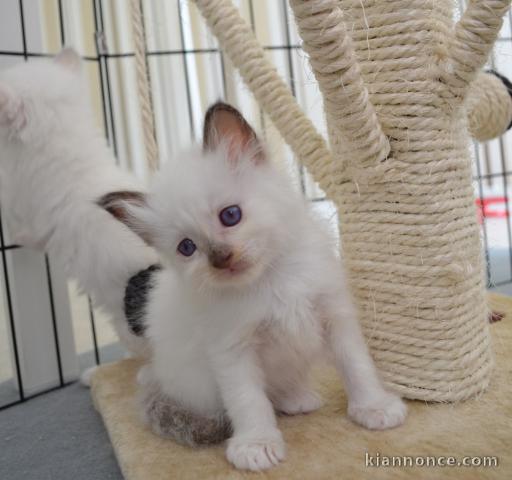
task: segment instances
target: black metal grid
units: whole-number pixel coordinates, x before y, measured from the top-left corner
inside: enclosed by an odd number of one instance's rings
[[[3,225],[1,215],[0,217],[0,248],[2,259],[5,290],[7,301],[9,322],[15,365],[15,371],[19,394],[19,400],[0,406],[0,410],[32,398],[38,395],[26,396],[25,394],[19,359],[18,348],[11,293],[6,251],[19,248],[21,247],[17,245],[5,245]],[[58,388],[65,386],[62,369],[62,365],[57,326],[54,303],[51,272],[49,260],[47,255],[45,255],[45,260],[49,298],[51,309],[54,344],[58,370],[59,380]],[[21,31],[23,52],[16,52],[27,61],[29,55],[27,47],[24,10],[23,0],[19,0],[20,23]],[[62,43],[64,43],[64,32],[61,30]],[[59,0],[59,13],[61,14],[61,6]]]
[[[8,320],[12,339],[15,375],[19,391],[19,399],[0,406],[1,410],[62,387],[68,385],[63,378],[62,365],[53,294],[51,264],[47,256],[45,257],[48,289],[50,300],[53,333],[59,380],[58,385],[54,387],[30,396],[25,394],[20,366],[13,307],[13,303],[7,260],[7,253],[12,250],[22,248],[18,245],[8,245],[5,241],[2,219],[0,213],[0,255],[2,260],[4,285]],[[112,88],[110,70],[112,61],[135,56],[133,52],[113,53],[108,52],[105,43],[103,0],[90,0],[92,4],[95,32],[96,56],[87,55],[82,57],[86,62],[95,62],[98,66],[102,104],[102,112],[106,138],[117,158],[118,150],[115,121],[112,100]],[[176,5],[180,28],[181,49],[153,50],[146,51],[146,56],[181,56],[183,60],[183,69],[186,87],[187,110],[191,139],[195,138],[195,127],[189,79],[190,74],[186,60],[188,55],[207,54],[218,54],[220,59],[223,89],[218,94],[223,99],[226,95],[226,77],[223,54],[218,48],[206,48],[186,49],[184,31],[182,5],[182,0],[177,0]],[[262,48],[269,51],[276,50],[286,52],[286,57],[288,82],[293,94],[296,95],[296,73],[291,52],[302,50],[300,45],[292,44],[288,11],[287,0],[281,0],[285,24],[285,45],[267,45]],[[504,186],[506,207],[509,212],[509,199],[507,194],[508,176],[512,175],[512,171],[507,171],[505,160],[505,152],[502,138],[500,141],[502,172],[482,174],[482,159],[475,145],[476,173],[475,179],[478,183],[479,196],[483,198],[483,182],[494,178],[502,180]],[[0,50],[0,56],[22,57],[26,60],[36,57],[52,57],[51,53],[32,52],[28,50],[24,9],[24,0],[18,0],[22,41],[22,51]],[[89,297],[88,302],[90,317],[90,322],[95,364],[101,363],[101,353],[98,346],[96,325],[92,303]],[[496,282],[491,286],[497,286],[512,283],[512,226],[508,217],[507,223],[509,255],[511,277],[501,282]],[[61,44],[66,45],[66,34],[64,22],[62,0],[58,0],[58,10]],[[487,227],[484,215],[483,240],[487,259],[489,254]],[[299,175],[302,191],[306,193],[305,170],[299,166]],[[249,8],[251,24],[255,29],[253,0],[249,0]],[[509,36],[499,38],[497,42],[512,42],[512,28]],[[487,261],[487,279],[491,279],[490,265]],[[325,198],[310,198],[315,202],[322,202]],[[509,12],[509,21],[512,26],[512,16]],[[262,125],[264,120],[261,114]]]

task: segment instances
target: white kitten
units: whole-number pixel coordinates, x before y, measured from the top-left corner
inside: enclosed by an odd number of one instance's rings
[[[132,351],[142,354],[148,348],[145,339],[131,333],[124,315],[124,298],[126,285],[129,278],[157,261],[156,253],[130,230],[117,221],[95,202],[112,190],[125,191],[125,195],[141,189],[140,183],[117,167],[103,137],[95,126],[85,85],[80,70],[80,59],[74,51],[65,48],[54,60],[34,60],[0,72],[0,203],[15,242],[48,251],[53,258],[62,261],[69,275],[79,280],[80,286],[113,315],[114,325],[122,340]]]
[[[401,399],[383,388],[366,346],[347,287],[343,270],[326,227],[312,212],[307,202],[292,189],[290,182],[271,165],[252,129],[237,111],[220,102],[209,109],[205,121],[204,152],[196,151],[172,161],[155,180],[145,202],[111,198],[112,204],[125,222],[158,250],[164,261],[164,269],[158,273],[147,307],[148,335],[153,348],[152,362],[139,376],[143,389],[159,389],[172,407],[160,409],[153,391],[147,408],[154,424],[156,411],[162,419],[156,431],[163,431],[184,443],[195,443],[183,438],[183,424],[204,415],[212,426],[225,411],[232,424],[233,436],[228,440],[227,459],[239,468],[257,470],[268,468],[285,458],[285,444],[276,423],[274,409],[290,414],[311,412],[321,406],[321,401],[309,384],[310,366],[323,357],[331,358],[344,380],[349,401],[348,414],[355,421],[371,429],[382,429],[400,425],[406,417],[406,408]],[[177,406],[187,409],[191,416],[187,417]]]

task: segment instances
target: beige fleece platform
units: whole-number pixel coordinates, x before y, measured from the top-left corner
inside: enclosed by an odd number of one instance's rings
[[[92,394],[96,407],[102,416],[126,480],[157,480],[240,479],[244,478],[325,480],[364,479],[512,479],[512,298],[491,295],[491,305],[495,310],[506,313],[506,317],[491,326],[496,356],[496,369],[488,392],[479,398],[456,405],[409,402],[409,415],[405,425],[394,430],[379,432],[368,431],[350,422],[346,417],[346,399],[335,373],[331,369],[320,372],[317,378],[319,390],[326,400],[326,406],[313,414],[279,418],[279,425],[289,448],[286,461],[273,469],[260,473],[241,472],[236,470],[225,460],[223,446],[193,450],[155,436],[139,422],[134,402],[135,384],[134,380],[138,364],[133,360],[125,360],[99,368],[92,380]],[[416,467],[366,466],[366,454],[380,457],[384,463],[384,456],[440,457],[455,456],[459,462],[466,456],[498,456],[498,467]]]

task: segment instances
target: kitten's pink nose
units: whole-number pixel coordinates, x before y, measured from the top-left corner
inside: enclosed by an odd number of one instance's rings
[[[228,245],[220,244],[222,245],[213,245],[210,249],[208,255],[209,261],[212,266],[217,269],[225,269],[229,267],[231,263],[233,257],[233,253],[231,249]]]

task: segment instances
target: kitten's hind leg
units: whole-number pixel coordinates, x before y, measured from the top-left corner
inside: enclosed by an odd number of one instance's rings
[[[230,437],[232,433],[231,423],[226,415],[222,412],[210,415],[200,415],[192,412],[179,402],[162,392],[159,386],[154,382],[144,382],[141,386],[140,399],[143,420],[155,434],[166,438],[170,438],[183,445],[194,447],[219,443]]]
[[[324,403],[320,395],[316,393],[311,384],[310,372],[313,361],[311,352],[296,349],[287,341],[277,337],[267,334],[262,339],[259,351],[260,361],[264,370],[267,393],[275,409],[279,412],[289,415],[303,414],[312,412],[322,407]]]
[[[273,398],[273,404],[278,411],[287,415],[306,414],[314,411],[320,408],[324,405],[324,402],[320,395],[311,388],[308,384],[304,384],[288,391],[280,394]]]

